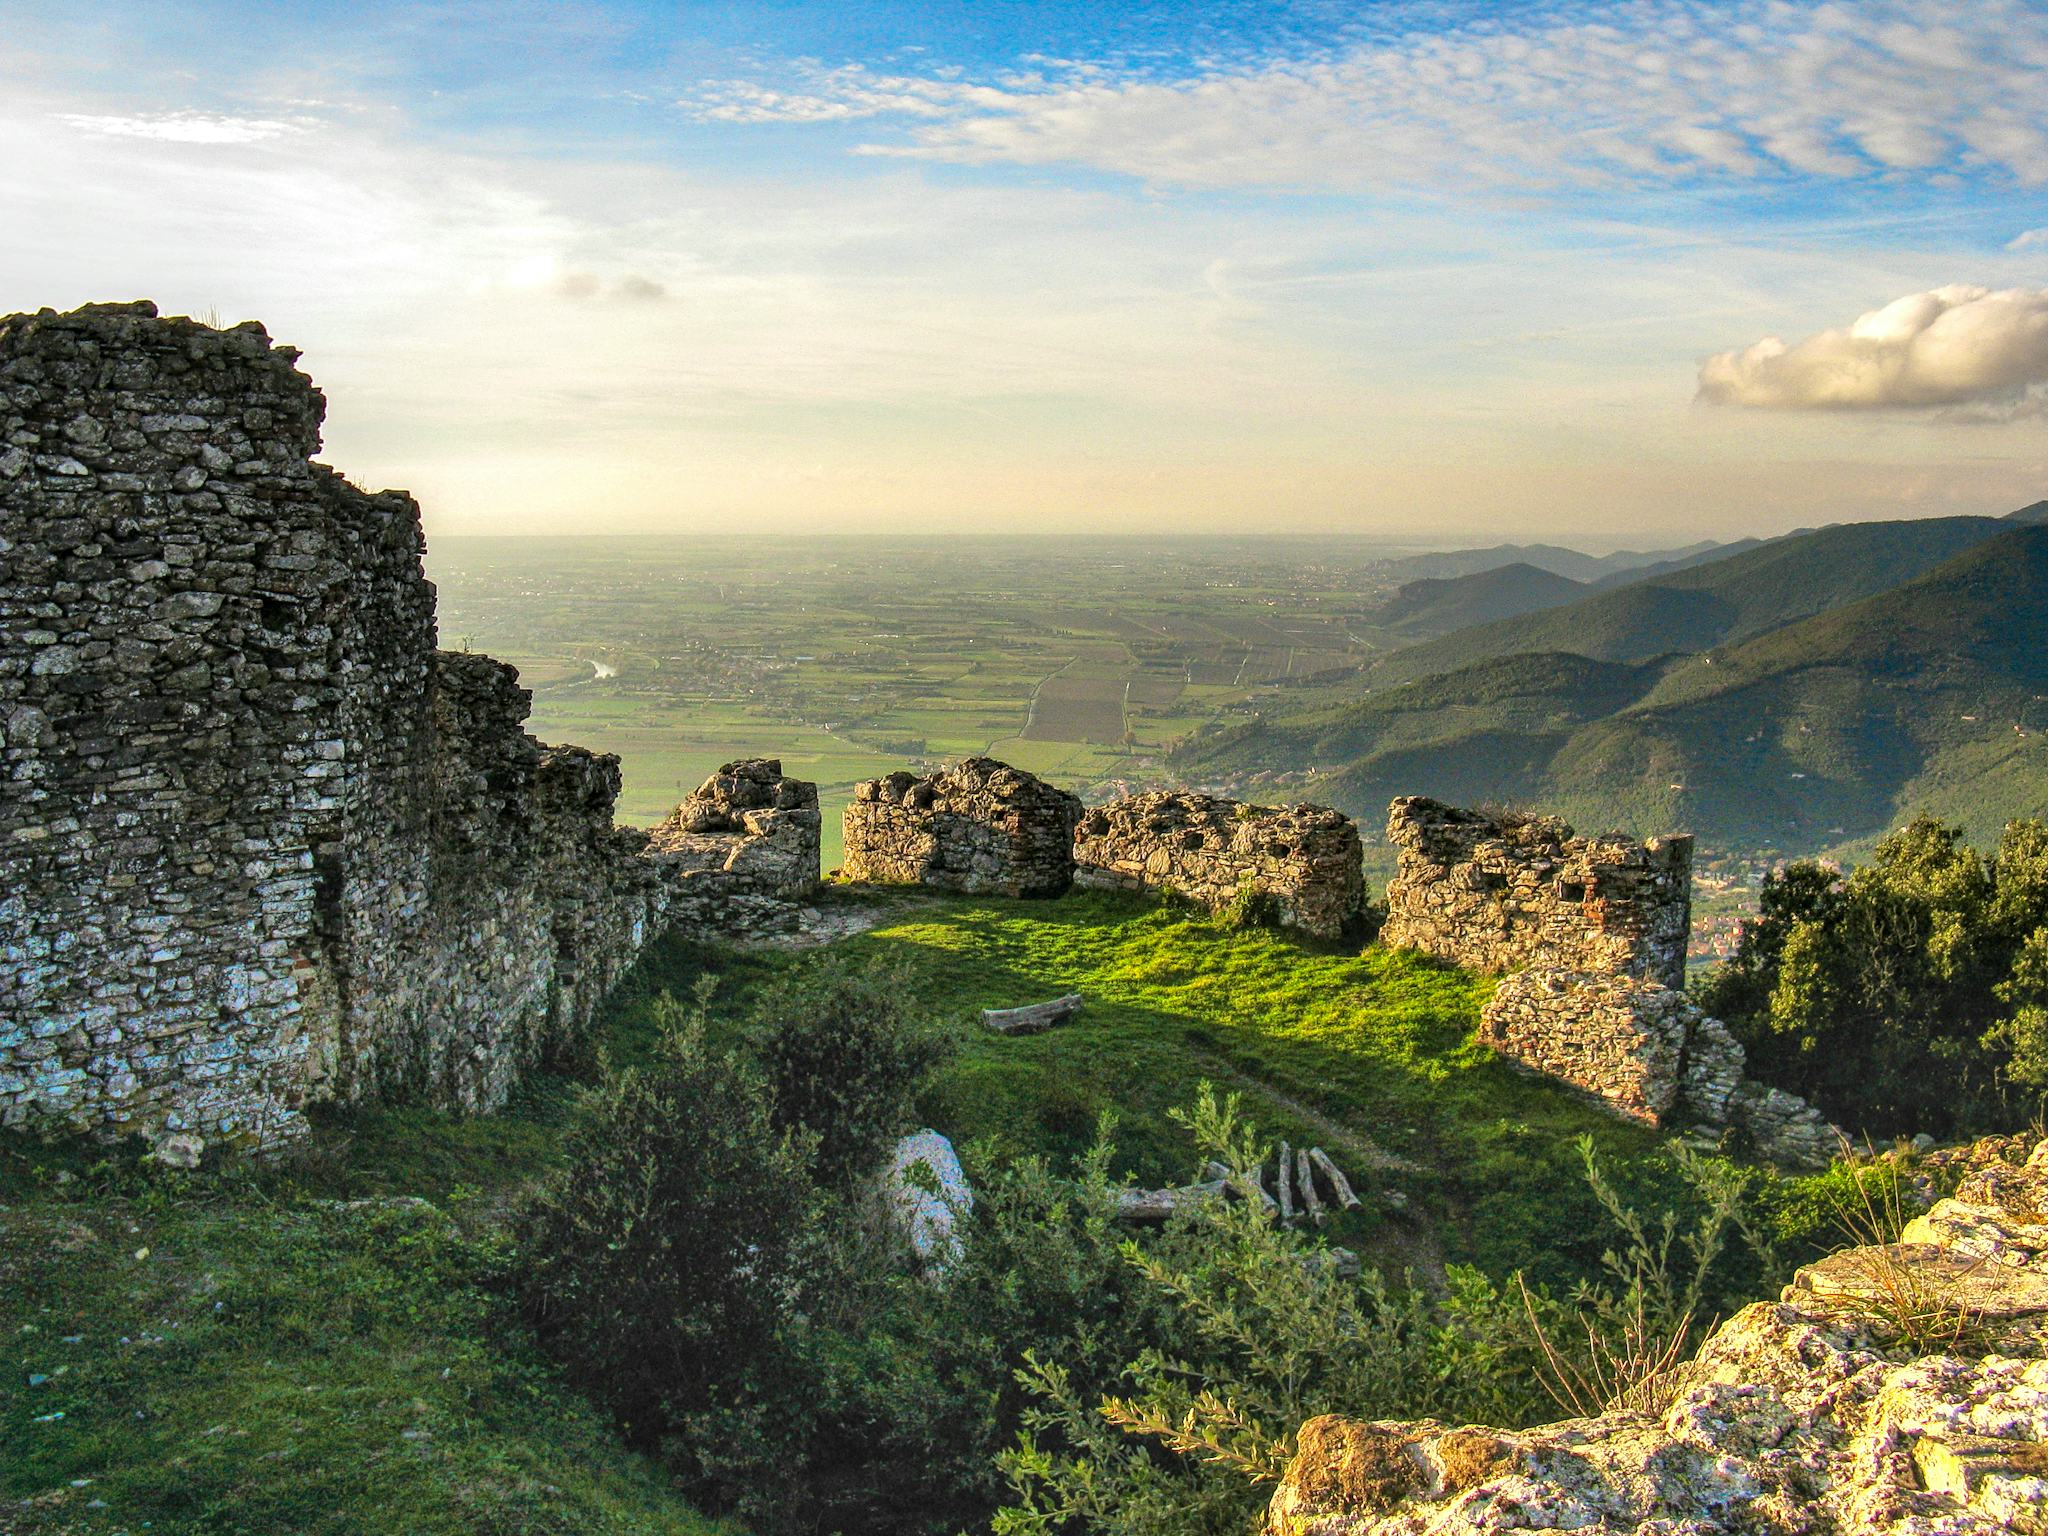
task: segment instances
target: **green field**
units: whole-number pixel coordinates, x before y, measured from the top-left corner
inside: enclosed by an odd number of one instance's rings
[[[622,819],[651,824],[721,764],[743,756],[780,756],[787,771],[820,784],[828,869],[839,859],[839,816],[853,783],[886,771],[989,753],[1089,795],[1174,783],[1165,754],[1229,710],[1269,694],[1294,696],[1311,674],[1349,675],[1388,643],[1362,617],[1386,592],[1384,550],[1370,544],[1208,540],[1156,546],[1135,542],[817,540],[769,548],[754,540],[469,540],[438,541],[428,563],[440,590],[442,644],[479,649],[514,663],[535,697],[530,729],[542,738],[618,753],[623,765]]]

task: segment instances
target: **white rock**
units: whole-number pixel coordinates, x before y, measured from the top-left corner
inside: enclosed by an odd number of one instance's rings
[[[941,1270],[957,1258],[962,1244],[956,1223],[973,1210],[973,1194],[950,1141],[935,1130],[926,1129],[901,1139],[892,1153],[882,1179],[894,1217],[920,1261]]]

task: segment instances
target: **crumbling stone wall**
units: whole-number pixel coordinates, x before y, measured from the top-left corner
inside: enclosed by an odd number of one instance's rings
[[[1686,994],[1638,977],[1537,967],[1504,978],[1482,1013],[1481,1039],[1516,1065],[1577,1088],[1617,1115],[1657,1128],[1694,1127],[1741,1154],[1789,1167],[1824,1167],[1845,1145],[1843,1134],[1802,1098],[1746,1080],[1744,1049],[1722,1022],[1705,1014]]]
[[[530,697],[502,663],[434,650],[433,590],[422,574],[418,507],[402,493],[367,494],[313,461],[324,400],[256,324],[216,330],[134,303],[0,320],[0,1120],[266,1144],[294,1135],[309,1101],[397,1091],[464,1108],[500,1103],[525,1062],[581,1027],[641,943],[679,905],[716,913],[713,890],[730,875],[648,855],[648,836],[613,829],[617,760],[537,743],[522,728]]]
[[[1246,886],[1275,900],[1283,923],[1316,937],[1334,940],[1364,910],[1361,836],[1351,818],[1323,806],[1268,808],[1197,793],[1154,792],[1121,799],[1083,812],[1074,840],[1075,881],[1086,887],[1131,890],[1170,888],[1211,908],[1223,907]]]
[[[1074,872],[1074,832],[1082,810],[1078,798],[1027,773],[989,758],[971,758],[922,778],[903,771],[859,784],[844,816],[844,872],[849,878],[880,883],[911,883],[959,893],[1054,897],[1069,888]]]
[[[1473,969],[1499,973],[1537,965],[1644,977],[1682,988],[1690,923],[1692,838],[1681,834],[1638,842],[1622,836],[1579,837],[1561,820],[1550,817],[1498,817],[1448,806],[1427,797],[1407,797],[1390,806],[1387,836],[1399,852],[1397,873],[1386,889],[1388,916],[1381,937],[1390,946],[1418,949]]]
[[[816,784],[784,777],[779,759],[750,759],[724,765],[647,836],[647,848],[676,892],[671,905],[676,916],[729,935],[765,934],[790,929],[797,915],[792,903],[815,889],[821,875],[821,818]]]

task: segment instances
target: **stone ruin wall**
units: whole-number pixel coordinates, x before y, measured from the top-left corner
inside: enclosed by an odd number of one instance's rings
[[[926,776],[900,772],[859,784],[844,814],[844,874],[852,880],[919,885],[962,894],[1043,897],[1065,893],[1074,878],[1074,832],[1082,812],[1078,798],[1027,773],[988,758],[971,758]]]
[[[1472,969],[1497,973],[1538,965],[1640,976],[1682,989],[1690,930],[1692,839],[1681,834],[1638,842],[1622,836],[1578,837],[1567,824],[1553,817],[1493,817],[1419,796],[1394,800],[1389,813],[1387,840],[1398,849],[1398,872],[1385,891],[1388,914],[1382,937],[1389,946],[1418,949]]]
[[[256,324],[220,331],[136,303],[0,320],[0,1123],[168,1133],[261,1146],[295,1135],[309,1102],[398,1092],[465,1109],[500,1104],[523,1066],[582,1027],[643,942],[677,911],[717,922],[726,900],[771,893],[733,863],[654,849],[648,835],[613,828],[617,759],[538,743],[522,730],[529,699],[512,669],[484,657],[437,652],[417,505],[401,493],[366,494],[313,461],[325,401]],[[775,833],[785,869],[802,865],[800,825]],[[812,810],[808,880],[818,866]]]
[[[1074,840],[1075,882],[1085,887],[1127,890],[1171,889],[1213,909],[1228,905],[1246,885],[1275,899],[1282,923],[1319,939],[1337,940],[1363,911],[1365,902],[1361,838],[1352,819],[1325,807],[1266,808],[1196,793],[1154,792],[1125,798],[1083,812]]]

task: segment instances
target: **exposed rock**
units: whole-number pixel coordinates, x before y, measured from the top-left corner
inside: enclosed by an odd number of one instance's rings
[[[1321,1417],[1301,1426],[1297,1454],[1272,1501],[1265,1528],[1273,1536],[1435,1536],[1533,1528],[1696,1536],[1806,1532],[1909,1536],[1983,1536],[2048,1532],[2048,1142],[2040,1143],[2024,1168],[1988,1163],[1889,1248],[1852,1250],[1803,1271],[1778,1302],[1753,1304],[1718,1329],[1679,1375],[1670,1405],[1660,1414],[1618,1410],[1523,1431]],[[1964,1323],[1938,1350],[1921,1354],[1889,1322],[1886,1295],[1904,1285]]]
[[[941,1269],[957,1258],[963,1240],[957,1230],[958,1222],[973,1211],[973,1193],[949,1139],[928,1128],[899,1140],[883,1173],[883,1182],[897,1226],[921,1263]]]
[[[1451,807],[1421,796],[1392,802],[1386,836],[1399,851],[1398,873],[1386,890],[1388,914],[1381,941],[1392,947],[1414,948],[1479,971],[1502,972],[1538,965],[1600,973],[1624,973],[1683,988],[1690,921],[1692,838],[1680,834],[1637,842],[1623,836],[1579,837],[1558,818],[1497,816]]]
[[[308,1102],[397,1091],[439,1106],[479,1109],[501,1104],[524,1066],[579,1032],[646,939],[685,913],[717,925],[768,894],[701,900],[682,861],[645,858],[649,837],[613,827],[617,759],[537,742],[522,729],[530,700],[512,668],[487,657],[438,651],[418,507],[403,492],[365,493],[314,460],[325,400],[256,323],[219,330],[138,303],[0,319],[0,860],[0,1122],[264,1147],[299,1134]],[[751,887],[786,885],[781,825],[736,841]]]
[[[1021,770],[988,758],[971,758],[922,778],[903,771],[859,784],[844,816],[844,873],[853,880],[920,885],[966,894],[1040,897],[1063,894],[1072,882],[1074,829],[1081,810],[1079,799]]]
[[[1271,809],[1196,793],[1154,792],[1118,800],[1083,812],[1075,838],[1076,883],[1087,887],[1131,890],[1168,889],[1213,909],[1226,906],[1246,888],[1274,900],[1281,923],[1322,939],[1337,939],[1364,908],[1362,848],[1355,822],[1338,811],[1316,805]]]
[[[1849,1146],[1846,1135],[1805,1100],[1781,1089],[1744,1080],[1729,1105],[1728,1123],[1746,1139],[1747,1147],[1760,1160],[1795,1169],[1821,1169]]]

